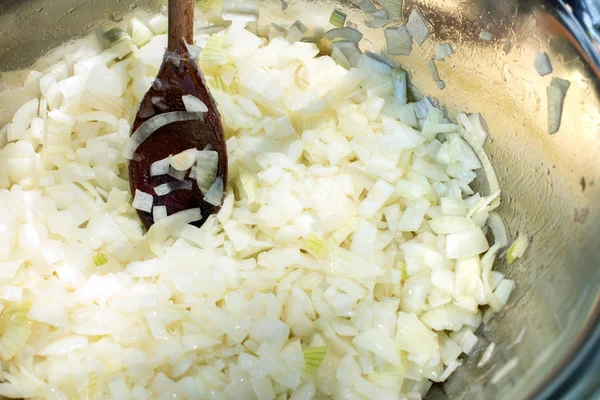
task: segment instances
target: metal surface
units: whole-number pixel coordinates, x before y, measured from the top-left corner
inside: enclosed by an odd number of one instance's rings
[[[452,116],[459,110],[483,113],[492,136],[486,145],[503,189],[503,205],[500,211],[514,240],[518,232],[527,232],[533,240],[524,258],[511,266],[500,264],[497,268],[516,280],[517,286],[506,309],[494,316],[479,332],[482,338],[475,351],[443,387],[434,387],[428,397],[459,399],[583,398],[594,395],[600,375],[599,323],[600,313],[600,80],[600,70],[590,55],[595,48],[576,32],[577,25],[565,27],[563,23],[571,17],[568,10],[556,8],[556,2],[517,0],[447,0],[407,1],[403,5],[405,18],[413,7],[418,7],[433,28],[433,35],[420,47],[414,44],[412,55],[394,58],[411,73],[411,82],[421,93],[436,99]],[[112,18],[158,9],[155,1],[10,0],[0,0],[0,121],[4,122],[19,104],[21,89],[6,92],[8,88],[21,85],[26,74],[14,71],[30,68],[34,61],[51,49],[73,38],[81,37]],[[290,24],[298,18],[308,25],[325,26],[334,7],[343,9],[365,35],[361,49],[386,53],[382,29],[370,29],[364,25],[365,15],[349,2],[290,0],[282,12],[282,0],[262,1],[260,22]],[[553,76],[567,79],[572,83],[566,97],[561,129],[554,136],[547,133],[546,88],[552,76],[539,77],[532,65],[538,51],[547,51],[554,68]],[[446,90],[438,90],[426,67],[438,41],[450,42],[456,53],[437,65],[440,76],[446,83]],[[497,343],[491,359],[482,369],[476,366],[487,343]],[[482,30],[491,32],[495,40],[481,41],[479,35]],[[516,365],[502,377],[498,374],[508,363]],[[506,38],[512,42],[508,54],[503,50]],[[51,62],[38,63],[39,70]],[[579,51],[589,51],[585,57]]]

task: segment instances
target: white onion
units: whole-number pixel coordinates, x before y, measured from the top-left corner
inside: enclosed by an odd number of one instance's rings
[[[180,171],[186,171],[190,169],[196,161],[197,153],[197,149],[189,149],[177,154],[172,156],[170,160],[170,164],[175,170]]]
[[[124,159],[133,157],[140,144],[162,125],[202,117],[207,106],[191,96],[181,98],[187,110],[149,118],[130,138],[130,118],[151,84],[157,91],[166,83],[155,79],[167,43],[165,15],[132,22],[132,37],[122,34],[108,49],[84,49],[44,74],[33,73],[28,84],[40,79],[37,96],[0,130],[0,395],[63,399],[81,394],[90,398],[210,397],[212,390],[233,398],[273,398],[282,393],[295,400],[338,395],[349,398],[421,398],[434,381],[443,381],[460,365],[460,353],[471,353],[478,340],[474,333],[482,321],[507,303],[516,283],[492,269],[507,232],[494,210],[500,203],[500,191],[483,148],[486,125],[480,115],[458,114],[458,125],[450,123],[428,98],[410,104],[407,90],[407,73],[383,56],[366,51],[364,55],[353,41],[333,37],[332,56],[316,57],[320,50],[300,21],[288,28],[256,29],[255,2],[225,2],[223,8],[231,24],[207,25],[216,16],[200,16],[195,42],[204,49],[199,54],[207,84],[217,103],[227,139],[227,182],[218,177],[219,155],[210,145],[200,151],[195,148],[152,162],[149,176],[170,176],[175,179],[154,189],[158,196],[193,188],[195,179],[207,205],[221,207],[217,214],[203,217],[198,207],[170,215],[160,199],[141,191],[130,196]],[[412,38],[406,27],[386,30],[388,53],[411,52]],[[376,11],[369,1],[359,2],[375,18],[367,24],[398,20],[398,7],[387,1],[385,10]],[[480,168],[489,180],[491,195],[476,194],[469,184]],[[506,254],[510,262],[524,253],[528,240],[521,234]],[[145,232],[134,209],[152,213],[154,224]],[[422,18],[413,12],[415,41],[423,40]],[[556,80],[549,94],[564,97],[565,83]],[[490,249],[484,233],[488,225],[495,239]],[[176,65],[182,58],[169,53],[164,59]],[[447,57],[448,46],[438,46],[438,53]],[[164,98],[157,96],[155,106],[164,106]],[[269,30],[269,40],[255,33]],[[188,45],[189,57],[200,49]],[[484,317],[479,307],[490,306]]]
[[[151,212],[153,204],[153,196],[138,189],[136,190],[133,202],[133,207],[139,210],[147,212]]]
[[[154,192],[159,196],[163,196],[168,194],[174,191],[185,190],[192,190],[192,181],[173,181],[162,184],[154,187]]]
[[[143,123],[139,127],[133,134],[123,149],[123,156],[128,159],[132,159],[135,152],[140,145],[157,130],[166,125],[180,121],[197,120],[204,121],[204,113],[175,111],[154,116]]]
[[[422,15],[418,9],[414,8],[408,18],[406,25],[406,27],[417,44],[422,45],[430,34],[430,30]]]
[[[153,219],[155,222],[164,219],[168,216],[167,214],[167,210],[166,206],[154,206],[152,209]]]
[[[163,159],[159,160],[158,160],[152,163],[150,169],[150,176],[158,176],[166,174],[168,174],[172,156],[169,156]]]
[[[208,191],[204,194],[204,201],[215,206],[220,206],[222,203],[222,199],[224,191],[223,185],[223,181],[221,177],[218,177],[210,187]]]
[[[192,95],[185,95],[181,97],[183,98],[182,99],[187,112],[207,112],[208,110],[206,104],[196,97]]]

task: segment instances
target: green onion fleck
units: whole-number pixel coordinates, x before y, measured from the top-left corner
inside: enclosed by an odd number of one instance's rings
[[[101,266],[107,263],[108,261],[107,257],[102,253],[98,253],[93,257],[93,261],[96,266]]]
[[[336,9],[331,14],[329,22],[333,25],[341,29],[344,25],[346,20],[346,14]]]
[[[328,351],[328,346],[319,346],[306,349],[303,351],[305,362],[304,372],[310,376],[315,375],[319,367],[323,361]]]
[[[103,38],[111,43],[111,44],[115,44],[120,42],[125,39],[129,38],[129,35],[123,30],[119,28],[113,28],[108,31],[104,32],[103,37]]]
[[[300,248],[307,251],[313,255],[318,258],[326,256],[325,245],[324,241],[320,238],[313,234],[310,234],[303,239],[300,244]]]

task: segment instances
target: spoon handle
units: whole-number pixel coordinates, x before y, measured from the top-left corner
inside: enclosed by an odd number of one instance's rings
[[[184,43],[193,44],[194,14],[195,0],[168,0],[168,50],[182,54],[188,52]]]

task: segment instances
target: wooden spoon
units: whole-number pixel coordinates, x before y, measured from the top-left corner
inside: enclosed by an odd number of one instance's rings
[[[154,196],[154,206],[166,206],[168,215],[192,208],[201,208],[202,219],[193,224],[197,226],[202,225],[210,215],[219,211],[220,207],[207,203],[195,179],[190,179],[188,170],[185,179],[192,181],[192,190],[177,190],[163,196],[157,196],[154,190],[156,186],[170,182],[176,182],[177,179],[169,175],[150,176],[150,168],[152,163],[191,148],[202,150],[208,145],[218,153],[217,177],[222,179],[224,190],[227,180],[227,154],[221,121],[216,105],[205,84],[203,76],[194,60],[190,58],[186,44],[193,44],[193,32],[195,0],[168,0],[168,47],[157,77],[152,86],[142,100],[132,128],[132,134],[146,121],[158,115],[175,111],[186,111],[182,98],[185,94],[195,96],[207,106],[208,112],[204,114],[204,120],[198,119],[172,122],[158,129],[137,148],[129,165],[129,173],[131,194],[135,197],[136,189]],[[147,229],[155,222],[151,213],[138,210],[138,215]]]

